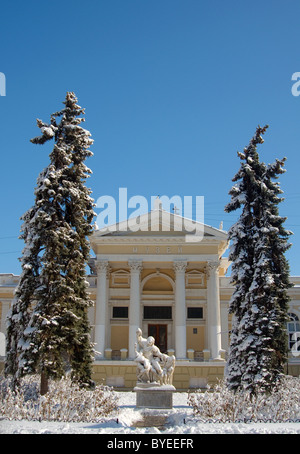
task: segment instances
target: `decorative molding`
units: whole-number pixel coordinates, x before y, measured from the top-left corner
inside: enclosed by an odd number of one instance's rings
[[[173,243],[175,247],[179,243],[189,245],[187,246],[200,244],[202,245],[216,243],[220,243],[220,239],[216,237],[206,237],[205,235],[201,242],[192,244],[186,242],[185,233],[181,236],[134,236],[101,236],[96,238],[94,237],[91,242],[96,245],[101,243],[110,244],[126,244],[131,243],[144,245],[142,244],[157,243],[167,243],[165,244]]]
[[[218,272],[220,264],[220,262],[218,261],[208,261],[206,267],[206,273],[208,277],[212,276],[212,274]]]
[[[143,267],[142,262],[143,261],[133,260],[128,260],[128,264],[131,270],[131,272],[136,272],[140,273],[141,272]]]
[[[149,263],[151,262],[155,262],[151,268],[151,269],[162,266],[159,262],[169,262],[182,261],[184,260],[188,262],[204,262],[216,260],[216,254],[191,254],[187,253],[181,254],[180,253],[176,254],[136,254],[134,257],[132,253],[121,253],[119,249],[118,253],[105,254],[105,258],[111,262],[118,262],[127,263],[131,260],[140,260],[141,263],[145,262]],[[100,258],[101,256],[99,253],[98,255]]]
[[[188,286],[192,288],[204,288],[205,282],[204,283],[204,278],[205,274],[202,272],[198,270],[191,270],[186,273],[186,286]]]
[[[141,285],[143,289],[147,281],[151,279],[159,276],[168,281],[171,285],[174,291],[175,284],[174,280],[167,274],[162,272],[161,273],[159,268],[157,268],[155,273],[148,274],[142,281]]]
[[[187,261],[184,260],[180,261],[178,260],[173,262],[173,267],[176,273],[184,273],[187,267]]]
[[[112,281],[112,286],[117,287],[125,287],[125,288],[130,286],[130,272],[126,270],[121,269],[119,270],[114,271],[111,273]]]
[[[98,275],[101,273],[105,273],[109,274],[110,270],[109,261],[107,260],[104,260],[100,261],[96,261],[97,276]]]

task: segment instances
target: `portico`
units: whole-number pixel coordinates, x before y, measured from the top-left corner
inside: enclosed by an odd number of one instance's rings
[[[91,244],[96,256],[94,266],[97,276],[97,282],[95,308],[90,314],[91,323],[94,327],[94,340],[96,344],[97,360],[112,359],[134,360],[134,348],[137,327],[141,327],[143,332],[153,336],[161,349],[175,355],[177,360],[184,360],[195,356],[202,360],[217,361],[224,361],[224,349],[228,344],[222,346],[222,323],[219,286],[219,276],[224,276],[229,265],[226,258],[221,258],[228,245],[226,232],[205,225],[201,241],[187,242],[186,232],[191,232],[190,220],[185,219],[184,224],[188,229],[178,229],[179,221],[183,226],[183,217],[165,212],[160,208],[140,217],[138,231],[125,230],[124,225],[118,225],[114,231],[96,230],[91,237]],[[223,331],[228,333],[228,319],[223,317],[225,324]],[[166,229],[165,215],[170,228]]]

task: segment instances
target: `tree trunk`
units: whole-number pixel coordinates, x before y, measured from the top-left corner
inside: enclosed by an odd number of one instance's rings
[[[40,392],[41,395],[45,395],[48,391],[49,389],[48,382],[48,378],[45,372],[41,372]]]

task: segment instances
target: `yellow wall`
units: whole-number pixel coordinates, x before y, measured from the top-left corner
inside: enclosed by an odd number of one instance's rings
[[[196,351],[200,351],[204,350],[205,335],[205,327],[203,326],[187,326],[187,349],[193,349]],[[193,330],[195,327],[197,330],[197,334],[193,334]]]
[[[171,291],[172,293],[173,289],[171,283],[166,279],[161,276],[154,276],[148,280],[145,284],[143,290],[146,291],[152,290],[155,291]]]
[[[111,349],[114,350],[119,350],[123,348],[129,349],[128,348],[129,328],[129,327],[125,325],[121,326],[112,325],[111,328]]]
[[[182,390],[187,391],[190,387],[191,379],[200,378],[211,386],[217,383],[217,381],[222,379],[224,375],[224,370],[225,364],[221,364],[200,363],[190,362],[184,365],[176,364],[173,379],[173,384],[177,390]],[[136,365],[132,361],[123,364],[122,361],[110,362],[104,362],[93,366],[93,379],[98,383],[102,383],[106,384],[110,382],[113,377],[119,377],[123,379],[123,387],[129,389],[136,387]]]
[[[12,292],[5,292],[1,293],[1,296],[0,297],[3,298],[9,299],[13,299],[14,295],[14,294],[13,290]]]

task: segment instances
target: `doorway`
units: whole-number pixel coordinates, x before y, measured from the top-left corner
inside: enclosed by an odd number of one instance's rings
[[[155,345],[159,348],[162,353],[167,353],[167,325],[155,324],[149,324],[148,327],[148,336],[150,336],[154,337],[155,341]]]

